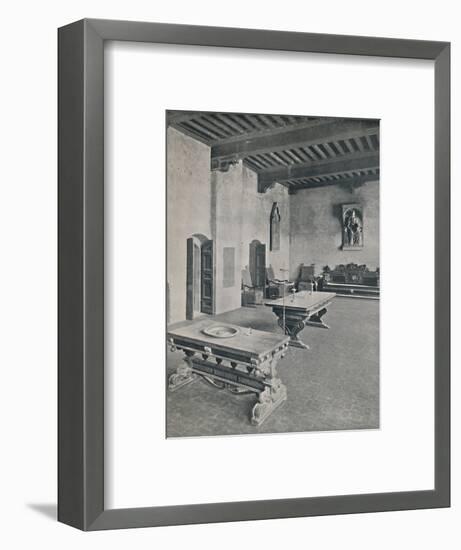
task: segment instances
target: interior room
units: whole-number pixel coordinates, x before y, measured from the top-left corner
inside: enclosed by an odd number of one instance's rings
[[[368,429],[379,429],[379,304],[380,282],[379,241],[379,120],[285,115],[176,111],[166,111],[167,168],[167,277],[166,292],[167,342],[167,437]],[[266,333],[276,339],[270,355],[277,363],[277,375],[269,380],[259,375],[254,354],[246,361],[225,354],[225,349],[237,348],[238,338],[270,340]],[[283,390],[269,407],[248,416],[256,397],[273,389],[273,380],[283,381]],[[215,331],[216,340],[184,340],[188,327],[207,327],[200,332]],[[230,362],[227,375],[221,367],[227,358]],[[232,327],[239,333],[233,341]],[[194,372],[183,374],[190,366]]]

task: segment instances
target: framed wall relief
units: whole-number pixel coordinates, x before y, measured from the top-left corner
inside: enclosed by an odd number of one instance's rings
[[[59,521],[84,530],[95,530],[445,507],[450,506],[450,250],[450,44],[439,42],[86,19],[59,28]],[[394,265],[418,264],[424,256],[427,274],[408,291]],[[280,75],[262,95],[259,86],[240,86],[262,72]],[[394,317],[403,302],[415,321],[403,330]],[[315,282],[323,276],[323,288],[299,279],[302,266],[310,266]],[[239,74],[217,91],[215,74]],[[395,201],[396,182],[418,182],[418,209],[414,208],[415,186],[398,184],[399,200]],[[423,215],[427,239],[419,238]],[[296,87],[282,76],[296,74]],[[263,458],[270,470],[255,467]],[[405,218],[405,229],[394,222]]]
[[[342,246],[343,250],[358,250],[364,247],[364,232],[363,209],[360,204],[344,204],[342,207]]]

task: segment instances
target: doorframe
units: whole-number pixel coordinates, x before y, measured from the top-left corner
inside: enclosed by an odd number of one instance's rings
[[[199,294],[198,299],[198,303],[201,304],[201,251],[203,243],[210,240],[203,234],[199,233],[195,233],[186,239],[186,320],[193,320],[199,317],[207,314],[202,312],[200,305],[198,310],[194,309],[194,255],[193,248],[194,244],[198,245],[200,250],[199,259],[199,273],[198,290]],[[191,256],[192,260],[192,265],[190,265],[189,249],[188,242],[192,242]],[[213,244],[213,281],[215,278],[214,244]],[[214,315],[215,303],[215,297],[214,293],[215,285],[213,285],[213,299],[212,310]],[[189,274],[192,276],[192,283],[190,283]]]
[[[264,257],[265,269],[267,266],[268,255],[267,252],[267,244],[262,242],[258,239],[253,239],[249,244],[249,264],[248,264],[250,275],[252,279],[253,286],[265,289],[266,284],[265,282],[266,278],[266,274],[264,272],[263,281],[263,286],[257,286],[255,281],[253,281],[252,266],[252,260],[254,260],[256,265],[256,256],[257,254],[256,250],[258,246],[264,247],[265,253]],[[252,258],[252,246],[254,249],[254,258]],[[256,266],[255,264],[255,276],[256,274]]]

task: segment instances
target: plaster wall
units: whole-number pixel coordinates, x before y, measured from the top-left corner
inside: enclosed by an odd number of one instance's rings
[[[201,234],[211,239],[211,216],[210,205],[211,201],[210,182],[210,148],[206,145],[183,134],[170,127],[167,131],[167,280],[169,287],[169,308],[170,324],[179,321],[186,319],[186,275],[187,239],[194,234]]]
[[[299,275],[299,268],[301,263],[308,265],[314,263],[316,267],[316,273],[320,273],[325,265],[332,267],[338,264],[345,264],[349,263],[366,264],[371,270],[379,266],[379,182],[368,182],[353,193],[336,185],[322,188],[301,190],[290,196],[290,270],[292,279]],[[364,226],[363,230],[364,240],[363,248],[351,251],[342,251],[341,212],[341,204],[361,203],[363,207]]]
[[[230,167],[227,173],[216,171],[211,174],[212,196],[211,208],[213,223],[212,231],[214,242],[215,264],[215,278],[214,282],[215,300],[215,310],[217,314],[236,309],[241,306],[241,267],[240,263],[242,223],[243,219],[241,208],[243,195],[242,186],[242,162]],[[224,281],[224,248],[234,248],[234,286],[225,286]]]
[[[290,266],[289,252],[290,242],[289,236],[290,224],[290,202],[287,188],[278,184],[264,193],[258,193],[257,186],[257,174],[244,165],[243,170],[243,199],[241,210],[243,215],[241,261],[242,267],[249,265],[249,244],[253,239],[257,239],[262,243],[266,244],[266,266],[272,265],[276,278],[285,278],[283,270],[288,270]],[[280,225],[280,249],[276,251],[270,251],[270,215],[274,201],[278,204],[281,218]]]
[[[254,238],[266,245],[266,265],[272,265],[276,277],[281,278],[283,274],[280,270],[289,268],[289,197],[286,188],[277,184],[265,193],[257,193],[257,174],[240,162],[230,167],[228,172],[213,172],[212,177],[212,217],[214,221],[213,232],[215,244],[215,299],[216,313],[221,313],[239,308],[241,304],[241,270],[249,265],[249,245]],[[280,233],[280,251],[270,252],[269,227],[270,213],[274,202],[278,203],[281,216]],[[224,288],[223,251],[225,247],[235,248],[235,260],[234,287]]]

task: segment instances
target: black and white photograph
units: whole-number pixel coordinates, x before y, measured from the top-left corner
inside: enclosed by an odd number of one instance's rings
[[[357,119],[299,114],[218,112],[167,110],[166,115],[167,287],[166,434],[167,438],[248,434],[380,429],[379,305],[380,301],[380,119]]]

